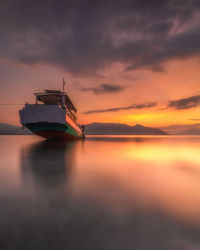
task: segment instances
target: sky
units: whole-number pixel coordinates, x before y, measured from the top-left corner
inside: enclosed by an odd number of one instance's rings
[[[200,0],[103,0],[99,1],[85,0],[1,0],[0,8],[0,122],[15,124],[19,124],[18,110],[23,107],[24,102],[35,103],[33,93],[42,91],[46,89],[62,89],[62,80],[64,76],[66,83],[65,89],[78,109],[78,122],[84,124],[95,122],[110,122],[125,123],[130,125],[139,124],[170,129],[193,128],[200,127]]]

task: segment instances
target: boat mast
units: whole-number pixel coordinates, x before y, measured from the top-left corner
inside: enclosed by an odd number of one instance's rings
[[[62,102],[62,106],[64,107],[65,96],[64,95],[64,87],[66,83],[65,82],[63,77],[63,89]]]

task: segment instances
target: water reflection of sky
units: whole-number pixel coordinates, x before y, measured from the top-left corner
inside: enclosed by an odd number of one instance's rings
[[[0,164],[2,173],[0,177],[1,188],[0,193],[0,249],[93,249],[174,249],[200,249],[200,162],[199,158],[200,142],[200,137],[124,137],[89,138],[85,141],[63,142],[50,142],[42,141],[33,136],[0,136]]]

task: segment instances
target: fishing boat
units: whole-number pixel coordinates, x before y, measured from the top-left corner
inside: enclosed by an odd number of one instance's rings
[[[84,126],[78,126],[76,114],[77,111],[71,100],[64,90],[65,83],[63,78],[63,91],[55,90],[46,90],[41,93],[34,93],[36,100],[35,104],[30,104],[26,103],[23,109],[19,111],[20,118],[20,122],[22,126],[27,128],[33,133],[39,136],[43,137],[47,139],[84,139]]]

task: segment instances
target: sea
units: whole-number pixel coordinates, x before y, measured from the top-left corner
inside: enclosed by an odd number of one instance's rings
[[[0,249],[7,250],[126,250],[200,250],[200,136],[89,136],[83,141],[47,141],[32,135],[1,135],[0,140]]]

